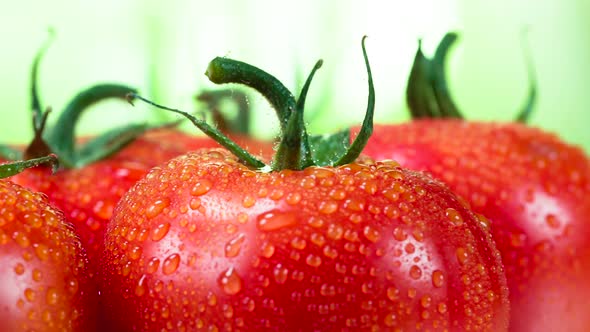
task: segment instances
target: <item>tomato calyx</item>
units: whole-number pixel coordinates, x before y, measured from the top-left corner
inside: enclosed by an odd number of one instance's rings
[[[145,124],[135,124],[114,128],[78,147],[75,138],[75,127],[82,113],[90,106],[105,99],[115,98],[124,99],[129,92],[137,92],[134,88],[119,84],[98,84],[80,92],[66,106],[54,125],[46,128],[47,117],[51,111],[49,107],[44,110],[39,97],[38,74],[41,61],[46,51],[55,37],[55,32],[50,28],[48,38],[36,54],[31,69],[31,106],[33,122],[34,137],[22,154],[18,149],[4,145],[0,145],[0,158],[11,160],[39,158],[52,153],[59,155],[62,166],[66,168],[77,168],[108,157],[117,152],[146,131],[153,128]]]
[[[448,32],[441,40],[432,58],[427,58],[423,53],[421,47],[421,40],[418,41],[418,47],[407,84],[406,95],[407,104],[413,119],[426,118],[464,118],[450,94],[446,78],[445,63],[448,51],[458,38],[458,34],[454,32]],[[537,82],[531,54],[528,46],[525,29],[522,39],[523,50],[529,82],[529,91],[525,104],[517,114],[515,121],[523,123],[527,122],[533,110],[537,97]]]
[[[22,172],[23,171],[28,168],[36,167],[45,164],[50,164],[53,173],[55,173],[59,167],[59,160],[56,154],[50,154],[49,155],[37,158],[29,159],[0,164],[0,179],[12,176]]]
[[[134,93],[130,93],[128,97],[130,104],[136,98],[156,107],[183,115],[202,131],[239,158],[246,166],[266,171],[277,171],[285,169],[301,170],[311,166],[338,166],[353,162],[361,153],[373,131],[373,117],[375,102],[375,93],[371,71],[365,46],[366,35],[362,40],[362,50],[368,77],[368,84],[369,88],[367,110],[360,130],[354,141],[350,144],[350,130],[346,129],[337,133],[318,136],[308,135],[303,118],[304,107],[306,96],[316,71],[322,66],[323,60],[317,61],[306,81],[297,100],[291,92],[275,77],[258,68],[243,62],[226,58],[217,57],[210,62],[205,73],[212,82],[217,84],[236,83],[242,84],[254,89],[263,95],[269,102],[274,109],[279,120],[281,134],[276,153],[272,163],[269,166],[242,148],[217,129],[186,112],[157,104]]]

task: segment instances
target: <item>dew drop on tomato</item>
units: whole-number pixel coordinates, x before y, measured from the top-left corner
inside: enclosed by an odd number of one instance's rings
[[[238,256],[241,250],[242,245],[245,239],[245,235],[244,234],[240,234],[227,242],[224,248],[225,256],[229,258],[235,257]]]
[[[242,287],[242,280],[233,267],[231,267],[225,271],[219,276],[218,280],[218,284],[226,294],[231,295],[237,294],[241,291]]]
[[[180,256],[177,254],[172,254],[165,259],[162,266],[162,271],[165,275],[169,275],[175,272],[178,268],[180,261]]]
[[[158,225],[152,229],[151,234],[151,239],[156,242],[159,241],[166,236],[170,228],[170,223],[166,222]]]
[[[288,212],[274,211],[270,211],[259,216],[257,220],[257,226],[259,230],[264,231],[272,231],[291,226],[296,225],[297,219],[294,214]]]

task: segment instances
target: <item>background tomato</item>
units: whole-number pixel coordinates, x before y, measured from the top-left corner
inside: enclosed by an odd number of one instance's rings
[[[61,212],[49,204],[47,198],[41,194],[32,192],[5,179],[0,180],[0,331],[56,331],[95,331],[97,302],[95,284],[90,282],[87,256],[71,224],[66,222]]]
[[[422,119],[405,124],[377,126],[363,153],[378,160],[393,159],[405,167],[426,171],[448,184],[452,190],[466,199],[474,211],[490,219],[492,235],[502,255],[510,291],[511,313],[510,331],[586,331],[590,325],[590,306],[586,300],[590,295],[590,229],[586,221],[590,211],[590,160],[581,148],[567,144],[556,135],[523,124],[480,122],[457,119]],[[443,103],[424,98],[413,105],[433,105],[441,110],[441,115],[450,115],[445,105],[453,105],[450,99]],[[408,86],[408,96],[417,96],[429,86],[412,85],[411,80]],[[426,116],[431,116],[430,110],[414,109]],[[418,54],[414,69],[420,61],[427,61]]]

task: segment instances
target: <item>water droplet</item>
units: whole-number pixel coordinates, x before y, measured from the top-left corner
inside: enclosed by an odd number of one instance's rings
[[[273,275],[275,280],[278,284],[282,284],[286,282],[289,272],[290,271],[281,264],[277,264],[274,269],[273,271]]]
[[[17,244],[23,248],[26,248],[30,246],[30,241],[27,236],[23,233],[18,231],[15,231],[13,234],[13,238]]]
[[[318,233],[312,233],[310,237],[311,242],[320,247],[321,247],[325,244],[326,240],[324,236]]]
[[[49,249],[46,245],[42,244],[34,244],[34,249],[37,256],[41,261],[45,261],[48,260],[49,256]]]
[[[341,239],[344,233],[344,229],[341,225],[331,223],[328,227],[326,234],[328,238],[335,240],[337,240]]]
[[[156,242],[159,241],[166,236],[169,231],[170,227],[170,223],[166,222],[158,225],[152,229],[151,234],[151,239]]]
[[[162,271],[165,275],[169,275],[175,272],[178,268],[180,262],[180,258],[179,254],[173,254],[169,256],[163,261]]]
[[[248,194],[243,198],[242,202],[242,206],[246,208],[248,208],[253,207],[256,202],[256,198],[253,196]]]
[[[462,226],[464,221],[462,217],[458,211],[452,208],[447,208],[445,212],[445,214],[447,218],[453,225],[458,226]]]
[[[296,193],[289,193],[286,198],[286,202],[290,205],[294,205],[298,204],[301,200],[302,196],[300,193],[294,192]]]
[[[441,303],[438,304],[437,309],[440,314],[445,314],[447,311],[447,306],[446,304],[441,302]]]
[[[34,301],[36,296],[36,292],[33,290],[29,288],[26,288],[24,292],[25,297],[29,302],[33,302]]]
[[[330,201],[321,201],[318,207],[318,211],[323,214],[331,214],[335,212],[338,208],[338,204],[336,202]]]
[[[152,274],[156,272],[158,269],[160,262],[159,258],[153,257],[148,261],[146,268],[146,271],[148,274]]]
[[[32,275],[33,280],[37,282],[40,282],[42,280],[43,274],[39,269],[34,269]]]
[[[405,251],[409,254],[411,254],[415,252],[415,246],[411,243],[407,243],[405,247],[404,246]]]
[[[468,258],[468,254],[464,247],[460,247],[456,249],[456,256],[458,261],[462,266],[466,262]]]
[[[421,299],[420,301],[423,308],[427,308],[431,306],[432,300],[431,296],[427,295],[424,295]]]
[[[306,240],[300,237],[294,237],[290,242],[291,247],[293,247],[294,249],[303,250],[306,246]]]
[[[264,242],[262,245],[261,250],[261,255],[266,258],[268,258],[272,257],[275,251],[275,249],[274,245],[268,242]]]
[[[17,263],[14,268],[15,273],[18,275],[22,275],[25,271],[24,265],[20,263]]]
[[[191,195],[196,196],[200,196],[205,194],[211,190],[212,186],[212,182],[206,179],[200,179],[193,187],[191,190]]]
[[[313,267],[317,267],[321,265],[322,262],[321,257],[311,254],[306,257],[306,263],[311,266]]]
[[[218,282],[223,291],[228,295],[232,295],[236,294],[241,291],[242,287],[242,281],[241,279],[233,267],[228,269],[219,276]]]
[[[129,250],[129,251],[128,255],[131,260],[136,260],[140,257],[142,252],[142,248],[139,246],[135,246]]]
[[[409,272],[411,278],[415,279],[419,279],[422,275],[422,271],[418,266],[414,265],[412,265]]]
[[[164,198],[157,200],[151,205],[147,208],[145,213],[146,217],[150,218],[150,219],[155,217],[159,215],[163,210],[169,206],[170,202],[168,198]]]
[[[403,241],[407,239],[408,235],[407,234],[404,230],[399,227],[395,227],[393,231],[393,235],[395,239],[399,241]]]
[[[437,288],[439,288],[443,286],[444,282],[444,276],[443,272],[439,270],[435,270],[432,274],[432,284]]]
[[[224,249],[226,257],[230,258],[238,256],[241,250],[241,247],[245,239],[245,235],[243,234],[239,234],[231,240],[227,242]]]
[[[399,297],[399,289],[398,289],[394,287],[388,287],[387,290],[387,296],[390,301],[394,302],[398,301]]]
[[[297,223],[297,219],[295,215],[291,213],[287,212],[282,212],[277,210],[265,213],[259,216],[257,220],[257,227],[262,231],[272,231],[291,226],[295,225]]]
[[[59,294],[57,290],[53,287],[49,287],[47,290],[46,295],[46,303],[49,305],[55,305],[58,303],[59,299]]]
[[[378,230],[371,226],[368,225],[363,228],[363,235],[370,241],[374,243],[375,243],[379,240],[380,236],[380,234]]]
[[[139,297],[143,296],[146,292],[146,275],[142,275],[138,281],[138,282],[135,289],[135,295]]]

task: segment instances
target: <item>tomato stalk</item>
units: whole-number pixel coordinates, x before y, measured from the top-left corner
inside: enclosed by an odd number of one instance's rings
[[[421,41],[418,42],[418,49],[415,56],[414,61],[408,81],[406,93],[407,104],[413,119],[424,118],[463,118],[463,116],[457,107],[450,94],[446,78],[445,65],[446,58],[449,50],[458,38],[457,32],[449,32],[443,37],[436,50],[433,58],[429,59],[423,53],[421,49]],[[531,55],[527,45],[525,36],[522,43],[523,47],[529,80],[529,92],[525,105],[516,117],[516,121],[526,123],[532,112],[537,95],[537,85]]]
[[[12,176],[22,172],[26,169],[39,166],[43,164],[50,164],[54,173],[56,172],[59,166],[59,160],[55,154],[51,154],[46,156],[42,157],[25,160],[21,161],[17,161],[8,163],[0,164],[0,179]]]
[[[298,101],[293,95],[278,79],[258,68],[243,62],[226,58],[217,57],[211,61],[205,73],[213,83],[219,84],[232,83],[239,83],[255,89],[264,96],[275,110],[280,124],[281,136],[275,156],[271,165],[267,165],[242,148],[217,129],[186,112],[157,104],[134,93],[128,95],[130,103],[135,98],[162,109],[181,114],[187,118],[197,127],[235,155],[246,165],[253,168],[269,171],[276,171],[286,169],[299,170],[312,166],[338,166],[352,162],[358,157],[366,144],[373,130],[373,118],[375,102],[375,93],[371,71],[365,46],[366,35],[362,40],[362,47],[368,78],[369,91],[367,108],[361,129],[353,142],[349,145],[349,129],[329,135],[316,136],[308,135],[303,119],[304,106],[308,90],[315,73],[321,66],[323,62],[319,60],[312,70],[303,87]]]

